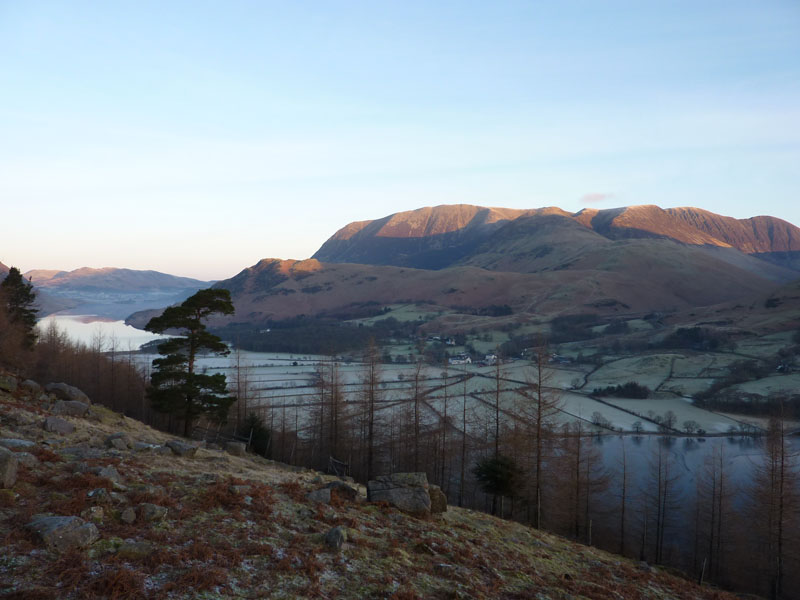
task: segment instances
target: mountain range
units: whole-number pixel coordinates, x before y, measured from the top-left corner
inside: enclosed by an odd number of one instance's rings
[[[610,315],[682,310],[754,297],[800,278],[800,228],[772,216],[739,220],[694,208],[661,209],[655,206],[638,206],[608,210],[585,210],[572,214],[555,207],[523,210],[462,205],[429,207],[395,214],[377,220],[354,222],[338,230],[309,260],[266,259],[215,285],[231,290],[238,311],[232,321],[254,324],[300,316],[348,318],[370,309],[405,302],[427,303],[442,310],[474,314],[489,306],[508,305],[515,315],[548,319],[554,316],[579,313]]]

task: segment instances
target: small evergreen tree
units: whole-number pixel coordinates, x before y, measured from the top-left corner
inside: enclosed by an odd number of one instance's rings
[[[31,283],[25,280],[18,268],[11,267],[5,279],[0,284],[0,299],[5,307],[10,322],[21,329],[24,337],[24,343],[27,348],[32,348],[36,340],[36,315],[38,311],[34,306],[36,296]]]
[[[473,473],[482,491],[488,495],[513,498],[515,496],[521,482],[521,473],[513,458],[500,454],[496,456],[486,457],[479,461],[473,469]],[[493,513],[496,506],[493,501]]]
[[[155,333],[163,333],[169,330],[182,330],[182,337],[173,337],[159,344],[158,351],[164,356],[153,361],[154,370],[151,376],[151,386],[147,394],[155,411],[181,416],[184,423],[184,436],[190,436],[195,419],[202,415],[207,415],[224,422],[229,408],[235,399],[227,394],[226,376],[221,373],[210,375],[196,372],[196,361],[199,353],[206,351],[222,356],[229,354],[229,350],[219,337],[208,332],[204,321],[212,314],[233,315],[234,309],[228,290],[211,288],[199,291],[178,306],[168,307],[160,316],[152,318],[144,328]]]

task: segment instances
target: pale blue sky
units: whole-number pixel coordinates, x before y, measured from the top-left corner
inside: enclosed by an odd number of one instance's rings
[[[800,3],[795,0],[524,2],[120,2],[0,0],[0,261],[26,269],[113,266],[156,270],[208,279],[229,277],[263,257],[306,258],[344,224],[428,205],[462,203],[525,208],[554,205],[572,211],[636,204],[698,207],[740,218],[767,213],[800,224]]]

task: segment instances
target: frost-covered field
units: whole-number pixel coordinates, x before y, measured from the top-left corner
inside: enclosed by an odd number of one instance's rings
[[[729,417],[710,412],[696,407],[689,401],[682,398],[667,397],[663,398],[638,400],[634,399],[607,398],[607,401],[618,407],[634,412],[645,417],[658,415],[662,416],[668,411],[672,411],[676,416],[676,428],[681,429],[684,421],[694,420],[703,429],[710,433],[725,433],[732,427],[737,427],[739,422]]]

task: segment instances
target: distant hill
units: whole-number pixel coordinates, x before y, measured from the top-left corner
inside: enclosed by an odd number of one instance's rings
[[[34,285],[39,296],[53,301],[48,303],[43,302],[40,317],[52,312],[66,310],[74,314],[81,313],[121,319],[136,311],[148,308],[162,308],[181,301],[198,290],[209,286],[211,282],[176,276],[150,270],[136,270],[120,268],[91,268],[85,267],[70,271],[48,270],[31,270],[24,274]]]
[[[640,206],[603,210],[586,209],[574,214],[555,208],[522,210],[457,205],[431,207],[399,213],[377,220],[352,223],[339,230],[315,253],[314,258],[326,262],[348,262],[439,269],[460,264],[474,265],[497,270],[509,269],[525,272],[569,267],[576,256],[602,248],[605,242],[632,239],[664,239],[701,248],[726,248],[762,260],[747,267],[740,258],[728,259],[747,269],[763,268],[762,262],[769,262],[785,269],[800,271],[800,229],[781,219],[765,216],[739,220],[694,208],[662,209],[656,206]],[[793,275],[780,270],[767,272],[768,277],[776,281],[788,281]]]

